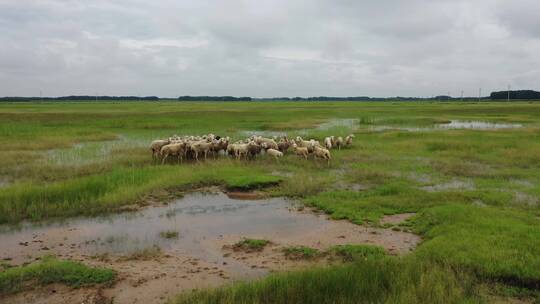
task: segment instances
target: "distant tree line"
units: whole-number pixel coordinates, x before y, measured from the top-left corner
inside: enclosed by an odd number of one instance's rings
[[[255,98],[252,100],[269,101],[426,101],[430,100],[445,101],[478,101],[478,97],[470,97],[456,98],[449,96],[445,96],[441,95],[427,98],[415,97],[403,97],[399,96],[395,97],[369,97],[365,96],[351,97],[331,97],[327,96],[313,97],[284,97],[262,98]],[[480,99],[485,100],[489,99],[489,97],[483,97]]]
[[[160,98],[156,96],[147,96],[143,97],[135,96],[86,96],[88,95],[80,96],[75,96],[48,97],[1,97],[0,101],[16,102],[37,101],[100,101],[158,101]]]
[[[181,96],[177,98],[180,101],[250,101],[253,99],[250,97],[243,97],[223,96]]]
[[[487,97],[454,97],[443,95],[425,98],[413,97],[370,97],[366,96],[346,97],[318,96],[320,97],[282,97],[260,98],[245,97],[223,96],[181,96],[176,99],[178,101],[270,101],[311,101],[315,102],[334,101],[434,101],[443,101],[447,102],[458,101],[475,101],[506,100],[508,97],[508,91],[500,91],[498,92],[493,92]],[[87,96],[38,97],[0,97],[0,102],[18,102],[41,101],[97,101],[146,101],[175,100],[170,98],[160,98],[156,96],[147,96],[143,97],[135,96]],[[520,90],[518,91],[510,91],[510,99],[515,100],[540,100],[540,92],[531,90]]]
[[[490,96],[490,99],[495,100],[505,100],[509,98],[512,99],[524,100],[528,100],[533,99],[540,100],[540,92],[531,90],[517,90],[515,91],[504,91],[492,92]]]

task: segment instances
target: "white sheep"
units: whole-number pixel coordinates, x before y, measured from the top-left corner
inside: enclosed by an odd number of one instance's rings
[[[349,134],[351,135],[346,136],[345,141],[345,145],[350,146],[348,145],[352,145],[353,139],[355,137],[354,134]]]
[[[283,153],[277,150],[270,148],[271,149],[267,149],[266,152],[268,155],[272,156],[277,160],[279,158],[283,157]]]
[[[330,150],[332,147],[332,141],[331,137],[326,137],[324,140],[324,142],[326,149]]]
[[[337,146],[339,150],[340,150],[344,143],[344,141],[342,137],[337,137],[335,144],[335,146]]]
[[[160,151],[160,154],[162,158],[162,164],[164,164],[166,160],[169,156],[177,156],[179,164],[182,160],[182,156],[184,155],[185,143],[174,143],[163,146]]]
[[[212,146],[212,143],[204,140],[203,141],[199,141],[191,144],[190,147],[193,152],[194,152],[195,158],[198,162],[198,156],[201,152],[204,156],[205,161],[207,159],[207,155],[210,150]]]
[[[243,156],[247,157],[249,150],[248,148],[249,144],[239,143],[233,143],[235,144],[230,144],[228,147],[228,151],[230,155],[231,153],[237,158],[235,159],[239,159]]]
[[[324,148],[316,147],[315,148],[313,154],[316,158],[319,158],[326,159],[328,164],[330,164],[331,157],[330,152],[330,151]]]
[[[313,152],[314,144],[315,141],[314,140],[306,141],[301,138],[303,137],[297,136],[295,142],[298,146],[299,147],[303,147],[307,148],[309,153]]]
[[[293,146],[293,150],[296,155],[304,157],[306,160],[308,157],[309,152],[307,148],[308,147],[300,147],[295,143],[293,143],[292,148]]]
[[[158,157],[160,153],[162,147],[171,143],[171,140],[169,139],[167,140],[155,140],[151,143],[150,148],[150,149],[152,152],[152,156],[153,160],[156,160]]]
[[[267,144],[265,145],[265,149],[273,149],[277,150],[279,149],[278,145],[275,140],[268,138],[264,138],[260,136],[258,136],[255,140],[256,143],[262,146],[263,143]]]

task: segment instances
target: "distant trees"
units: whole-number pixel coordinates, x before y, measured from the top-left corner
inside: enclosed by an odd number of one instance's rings
[[[508,97],[508,91],[500,91],[498,92],[492,92],[489,97],[454,97],[443,95],[428,98],[408,97],[372,97],[364,96],[342,97],[323,96],[313,97],[282,97],[260,98],[245,97],[223,96],[179,96],[176,100],[181,101],[189,101],[193,102],[202,101],[264,101],[311,101],[315,102],[336,101],[354,101],[358,102],[365,101],[443,101],[447,102],[458,101],[469,101],[474,102],[478,101],[501,100],[506,100]],[[41,101],[59,101],[66,102],[89,101],[156,101],[163,100],[156,96],[146,96],[142,97],[136,96],[105,96],[73,95],[72,96],[52,97],[0,97],[0,102],[18,102]],[[520,90],[518,91],[510,91],[510,99],[515,100],[540,100],[540,92],[531,90]],[[165,100],[174,100],[174,99],[165,98]]]
[[[250,101],[253,99],[250,97],[243,97],[223,96],[181,96],[177,98],[180,101]]]
[[[533,99],[540,100],[540,92],[531,90],[518,90],[514,91],[510,91],[510,99],[527,100]],[[492,92],[490,96],[491,100],[506,100],[508,97],[508,91],[499,91],[497,92]]]
[[[158,101],[160,97],[154,96],[147,96],[143,97],[135,96],[90,96],[86,95],[82,96],[78,95],[76,96],[47,97],[4,97],[0,98],[0,101],[13,102],[41,101],[97,101],[95,100],[102,101]]]

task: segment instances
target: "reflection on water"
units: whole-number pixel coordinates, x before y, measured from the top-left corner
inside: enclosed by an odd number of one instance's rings
[[[436,125],[438,128],[447,129],[477,129],[481,130],[498,129],[502,129],[519,128],[523,126],[521,124],[517,124],[499,123],[479,121],[467,121],[453,120],[449,123]]]
[[[475,121],[469,121],[451,120],[449,123],[437,124],[431,127],[422,127],[400,126],[381,125],[377,125],[369,126],[367,129],[371,131],[377,132],[397,130],[398,131],[418,132],[441,131],[453,129],[462,129],[485,130],[494,130],[503,129],[520,128],[524,126],[520,124],[497,123],[493,122]]]
[[[149,207],[137,212],[114,214],[103,217],[69,219],[62,222],[35,224],[25,223],[14,229],[8,226],[0,226],[0,258],[20,255],[21,248],[28,249],[32,246],[42,246],[33,242],[37,240],[45,240],[47,244],[62,244],[63,248],[70,246],[82,254],[91,255],[104,253],[122,255],[126,255],[142,249],[157,246],[163,249],[215,262],[223,260],[221,249],[206,245],[205,240],[217,240],[226,235],[246,236],[253,235],[292,235],[305,233],[330,222],[323,217],[290,211],[292,202],[282,198],[276,198],[261,200],[233,200],[222,193],[210,194],[195,193],[188,195],[165,206]],[[159,232],[172,231],[178,232],[178,238],[170,239],[161,237]],[[28,242],[30,247],[20,247],[23,242]]]
[[[346,129],[350,131],[354,131],[358,129],[360,120],[358,119],[332,119],[320,124],[313,128],[293,130],[289,132],[273,131],[247,130],[240,133],[245,136],[251,136],[251,135],[272,137],[273,136],[279,137],[293,135],[306,135],[314,131],[325,131],[330,130],[334,128]],[[348,134],[342,134],[343,137]]]

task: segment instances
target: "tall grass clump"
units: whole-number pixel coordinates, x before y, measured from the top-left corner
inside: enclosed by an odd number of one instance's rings
[[[212,303],[229,304],[256,303],[260,304],[271,303],[300,303],[304,304],[337,303],[415,303],[478,303],[479,300],[474,290],[470,288],[470,281],[465,275],[438,264],[426,263],[414,258],[371,258],[340,266],[313,269],[295,272],[275,274],[259,281],[238,283],[220,288],[197,291],[181,295],[171,303],[177,304],[192,303],[208,304]]]
[[[77,262],[71,261],[59,260],[53,257],[45,257],[41,261],[29,265],[10,268],[0,272],[0,295],[17,292],[36,282],[42,285],[53,283],[63,283],[73,287],[77,287],[112,282],[116,276],[113,270],[102,268],[93,268]]]
[[[109,172],[43,185],[31,183],[17,184],[0,190],[0,223],[15,222],[25,219],[38,220],[53,217],[70,216],[84,214],[88,215],[113,210],[124,204],[131,204],[144,195],[160,189],[195,187],[201,185],[223,185],[233,188],[250,189],[278,183],[282,179],[278,177],[264,174],[262,170],[253,169],[246,166],[236,166],[225,163],[217,168],[210,165],[171,166],[155,166],[139,168],[116,168]]]

